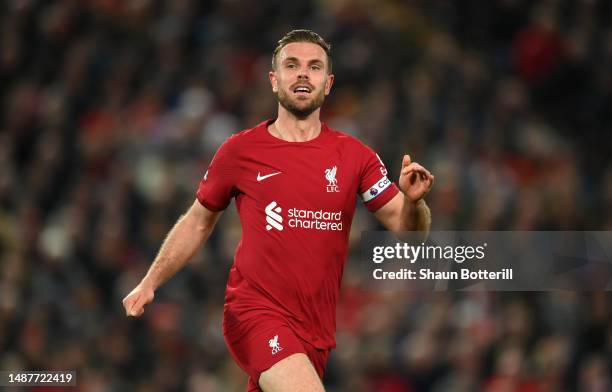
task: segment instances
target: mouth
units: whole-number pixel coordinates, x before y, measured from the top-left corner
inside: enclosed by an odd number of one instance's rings
[[[311,86],[303,85],[298,85],[293,89],[293,93],[298,96],[309,96],[311,93],[313,89]]]

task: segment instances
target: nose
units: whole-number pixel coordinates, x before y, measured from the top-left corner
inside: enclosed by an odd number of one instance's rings
[[[301,68],[297,76],[299,80],[307,80],[309,79],[308,72],[307,68]]]

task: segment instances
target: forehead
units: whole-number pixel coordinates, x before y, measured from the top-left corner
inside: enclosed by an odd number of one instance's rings
[[[281,62],[288,58],[293,57],[304,61],[319,60],[325,63],[327,59],[326,54],[323,48],[317,44],[309,42],[294,42],[286,45],[280,50],[279,55],[279,61]]]

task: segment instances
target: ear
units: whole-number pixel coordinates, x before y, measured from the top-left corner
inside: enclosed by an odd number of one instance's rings
[[[273,92],[276,93],[278,92],[278,81],[276,76],[275,71],[269,71],[269,78],[272,89]]]
[[[324,92],[326,96],[329,95],[330,92],[333,84],[334,79],[334,75],[332,74],[328,74],[326,79],[325,88],[325,92]]]

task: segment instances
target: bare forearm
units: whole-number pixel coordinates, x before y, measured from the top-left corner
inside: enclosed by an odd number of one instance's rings
[[[405,196],[400,217],[400,231],[418,231],[424,233],[424,237],[427,238],[431,224],[431,216],[429,208],[423,199],[421,199],[416,203],[411,203]]]
[[[146,275],[142,281],[151,285],[154,290],[166,281],[182,268],[195,253],[210,234],[213,228],[198,223],[196,218],[188,214],[182,216],[168,234],[161,247],[158,254]]]

